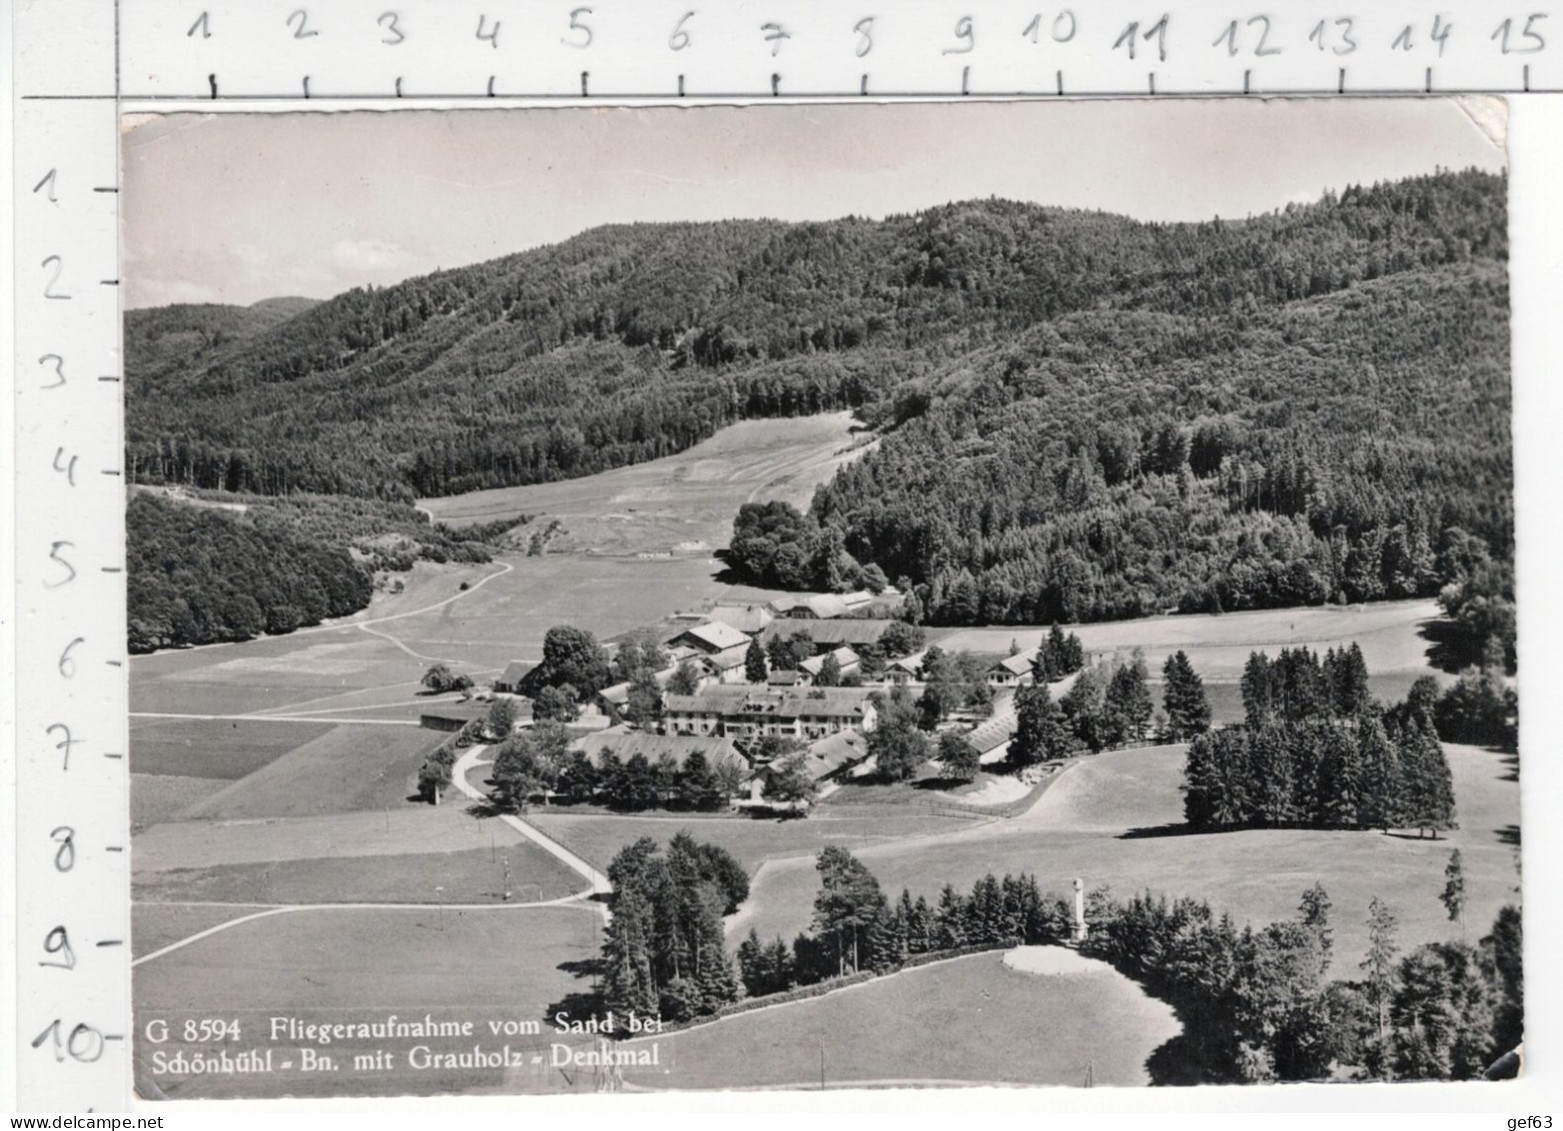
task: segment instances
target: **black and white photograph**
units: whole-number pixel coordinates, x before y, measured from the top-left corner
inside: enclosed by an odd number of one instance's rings
[[[132,979],[134,1092],[145,1101],[877,1088],[1119,1088],[1444,1081],[1498,1089],[1524,1073],[1519,719],[1510,333],[1507,105],[1496,97],[1333,97],[132,114],[120,119]]]

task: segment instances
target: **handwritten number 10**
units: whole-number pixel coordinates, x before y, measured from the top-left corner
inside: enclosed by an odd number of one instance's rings
[[[1055,43],[1068,43],[1074,38],[1077,30],[1077,20],[1072,10],[1064,9],[1055,16],[1049,34]],[[1022,38],[1028,38],[1034,44],[1039,42],[1042,19],[1042,15],[1038,12],[1022,31]]]
[[[106,1044],[100,1032],[85,1023],[78,1023],[65,1038],[61,1034],[61,1021],[55,1018],[31,1043],[31,1048],[38,1049],[52,1037],[53,1050],[56,1061],[64,1061],[67,1055],[78,1062],[87,1063],[95,1062],[101,1057]]]

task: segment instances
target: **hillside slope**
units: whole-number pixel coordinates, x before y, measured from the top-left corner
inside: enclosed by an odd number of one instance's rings
[[[746,506],[736,525],[730,564],[754,582],[792,588],[829,588],[906,578],[929,619],[951,624],[1099,620],[1179,609],[1223,610],[1431,595],[1454,584],[1453,614],[1471,619],[1470,640],[1512,639],[1512,501],[1505,178],[1468,170],[1361,188],[1246,220],[1166,225],[995,200],[960,203],[878,221],[682,223],[598,228],[559,244],[378,289],[356,290],[231,337],[220,327],[180,356],[177,335],[130,334],[127,466],[131,480],[278,496],[301,491],[400,500],[570,479],[684,450],[738,419],[852,410],[883,437],[877,450],[816,493],[810,513]],[[170,312],[143,312],[146,322],[184,324]]]
[[[1132,311],[1217,320],[1342,290],[1373,278],[1506,256],[1503,181],[1465,172],[1364,189],[1245,221],[1166,225],[995,200],[955,204],[876,222],[853,218],[806,224],[747,221],[603,227],[562,243],[380,289],[354,290],[244,338],[220,343],[180,367],[136,366],[127,406],[128,468],[134,480],[270,493],[299,490],[406,498],[569,478],[683,449],[736,418],[826,411],[886,401],[909,377],[947,372],[971,349],[1086,311]]]

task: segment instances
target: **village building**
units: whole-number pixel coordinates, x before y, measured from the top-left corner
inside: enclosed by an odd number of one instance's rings
[[[669,642],[675,648],[686,647],[701,655],[710,656],[732,649],[747,646],[750,637],[738,629],[719,621],[697,624],[682,630]]]
[[[733,686],[712,686],[693,696],[668,695],[663,700],[663,730],[669,734],[726,735],[741,739],[754,739],[767,736],[788,737],[812,740],[849,729],[871,732],[877,720],[877,712],[863,688],[822,688],[794,689]]]
[[[468,722],[487,719],[489,709],[488,703],[475,700],[445,704],[428,708],[420,712],[419,725],[427,729],[448,732],[460,731]]]
[[[824,620],[851,616],[869,608],[875,601],[874,595],[866,591],[858,591],[847,594],[819,594],[807,596],[788,595],[774,599],[767,606],[778,617],[789,619]]]
[[[696,662],[713,682],[725,684],[740,684],[746,682],[746,662],[748,650],[748,643],[729,648],[717,653],[698,657]]]
[[[1015,688],[1032,682],[1032,665],[1034,653],[1022,653],[1009,656],[995,662],[987,671],[986,677],[988,685],[995,688]]]
[[[889,661],[886,666],[883,679],[887,684],[904,686],[921,680],[923,663],[926,655],[926,649],[912,655]]]
[[[844,645],[830,652],[815,656],[801,663],[798,670],[806,675],[810,683],[817,681],[828,657],[834,657],[843,677],[861,672],[861,657],[851,648]]]
[[[765,605],[758,604],[748,605],[718,605],[712,608],[709,614],[710,621],[725,624],[749,636],[759,635],[775,618],[775,613]]]
[[[494,691],[503,694],[517,695],[522,694],[522,686],[526,677],[537,665],[531,662],[516,660],[511,660],[500,675],[496,678],[492,686]]]
[[[800,634],[805,634],[813,641],[815,652],[828,652],[845,645],[861,653],[862,649],[877,645],[887,628],[896,621],[886,619],[858,618],[811,621],[803,625],[792,619],[779,619],[766,628],[761,635],[762,642],[767,643],[776,638],[788,639]]]
[[[867,739],[857,731],[847,730],[830,735],[810,743],[803,755],[802,768],[809,779],[818,785],[846,778],[868,758]],[[772,763],[756,765],[749,780],[750,802],[760,803],[772,777],[780,771],[780,765]]]
[[[666,756],[681,768],[692,753],[699,751],[713,770],[723,766],[732,766],[748,775],[749,764],[739,751],[734,739],[724,736],[663,735],[619,727],[614,727],[581,737],[571,744],[571,749],[582,751],[595,767],[602,768],[605,757],[612,755],[624,763],[639,753],[655,766]]]
[[[989,765],[1003,761],[1008,755],[1010,743],[1018,729],[1018,717],[1013,696],[996,701],[992,715],[966,735],[967,743],[978,752],[980,765]]]
[[[768,672],[766,683],[768,687],[790,688],[807,686],[811,682],[807,673],[799,670],[775,669]]]

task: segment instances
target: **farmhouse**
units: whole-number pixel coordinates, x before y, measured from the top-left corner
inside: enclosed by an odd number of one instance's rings
[[[604,715],[616,720],[621,717],[624,709],[628,704],[631,682],[625,681],[602,688],[591,699],[591,704]],[[659,687],[665,687],[677,670],[677,666],[673,665],[653,673],[653,678]]]
[[[745,666],[748,648],[747,642],[713,654],[698,657],[697,662],[710,676],[720,683],[730,684],[743,683],[746,678]]]
[[[765,605],[750,604],[752,605],[718,605],[711,609],[709,616],[711,621],[725,624],[749,636],[757,635],[767,627],[775,618],[775,614]]]
[[[995,703],[994,713],[965,736],[968,744],[978,752],[980,764],[990,764],[1002,761],[1007,756],[1009,745],[1018,728],[1018,719],[1013,697],[1007,697]]]
[[[749,639],[742,631],[722,622],[717,621],[693,626],[683,630],[669,642],[675,647],[688,647],[703,655],[712,655],[731,649],[746,646]]]
[[[522,684],[528,674],[536,667],[535,663],[517,660],[511,660],[493,684],[493,690],[500,693],[516,695],[522,693]]]
[[[713,686],[694,696],[665,696],[663,722],[665,732],[683,735],[727,735],[739,738],[774,736],[816,739],[848,729],[872,731],[878,715],[865,690],[848,688],[779,689],[736,686]]]
[[[888,627],[897,622],[887,619],[849,618],[823,621],[812,621],[806,625],[801,625],[790,619],[779,619],[764,630],[760,639],[766,643],[775,638],[789,638],[804,633],[813,640],[817,652],[828,652],[845,645],[857,650],[876,645]]]
[[[842,676],[858,673],[861,668],[861,657],[849,646],[841,646],[828,653],[812,657],[799,665],[799,670],[806,674],[810,682],[817,680],[828,656],[834,657]]]
[[[420,726],[429,729],[450,732],[460,731],[469,721],[487,719],[489,707],[487,703],[475,701],[468,701],[441,705],[424,710],[420,714]]]
[[[771,687],[788,688],[807,686],[810,681],[807,673],[795,670],[772,669],[767,676],[767,685]]]
[[[853,768],[863,763],[868,754],[866,739],[858,732],[848,730],[820,739],[810,744],[803,756],[802,767],[805,774],[815,783],[839,780],[846,777]],[[749,803],[754,804],[765,804],[765,793],[774,775],[780,772],[780,764],[758,764],[749,779]]]
[[[847,772],[862,763],[868,757],[868,745],[865,737],[854,731],[843,731],[811,743],[804,759],[804,769],[813,781],[831,780],[846,776]]]
[[[1013,688],[1032,682],[1032,668],[1033,654],[1019,653],[997,661],[988,669],[986,677],[988,685],[997,688]]]
[[[797,596],[784,596],[771,600],[768,607],[776,616],[789,619],[826,620],[849,616],[860,612],[871,606],[875,600],[874,596],[865,590],[846,594],[818,594],[805,597]]]
[[[747,773],[748,763],[739,752],[733,738],[721,736],[696,736],[662,735],[616,728],[581,737],[571,747],[583,752],[594,766],[601,767],[606,756],[612,755],[625,762],[639,753],[654,765],[667,755],[681,768],[692,752],[700,751],[713,769],[723,765],[732,765]]]
[[[884,677],[886,683],[894,685],[906,685],[921,680],[923,662],[926,655],[926,650],[911,655],[890,661],[886,666]]]

